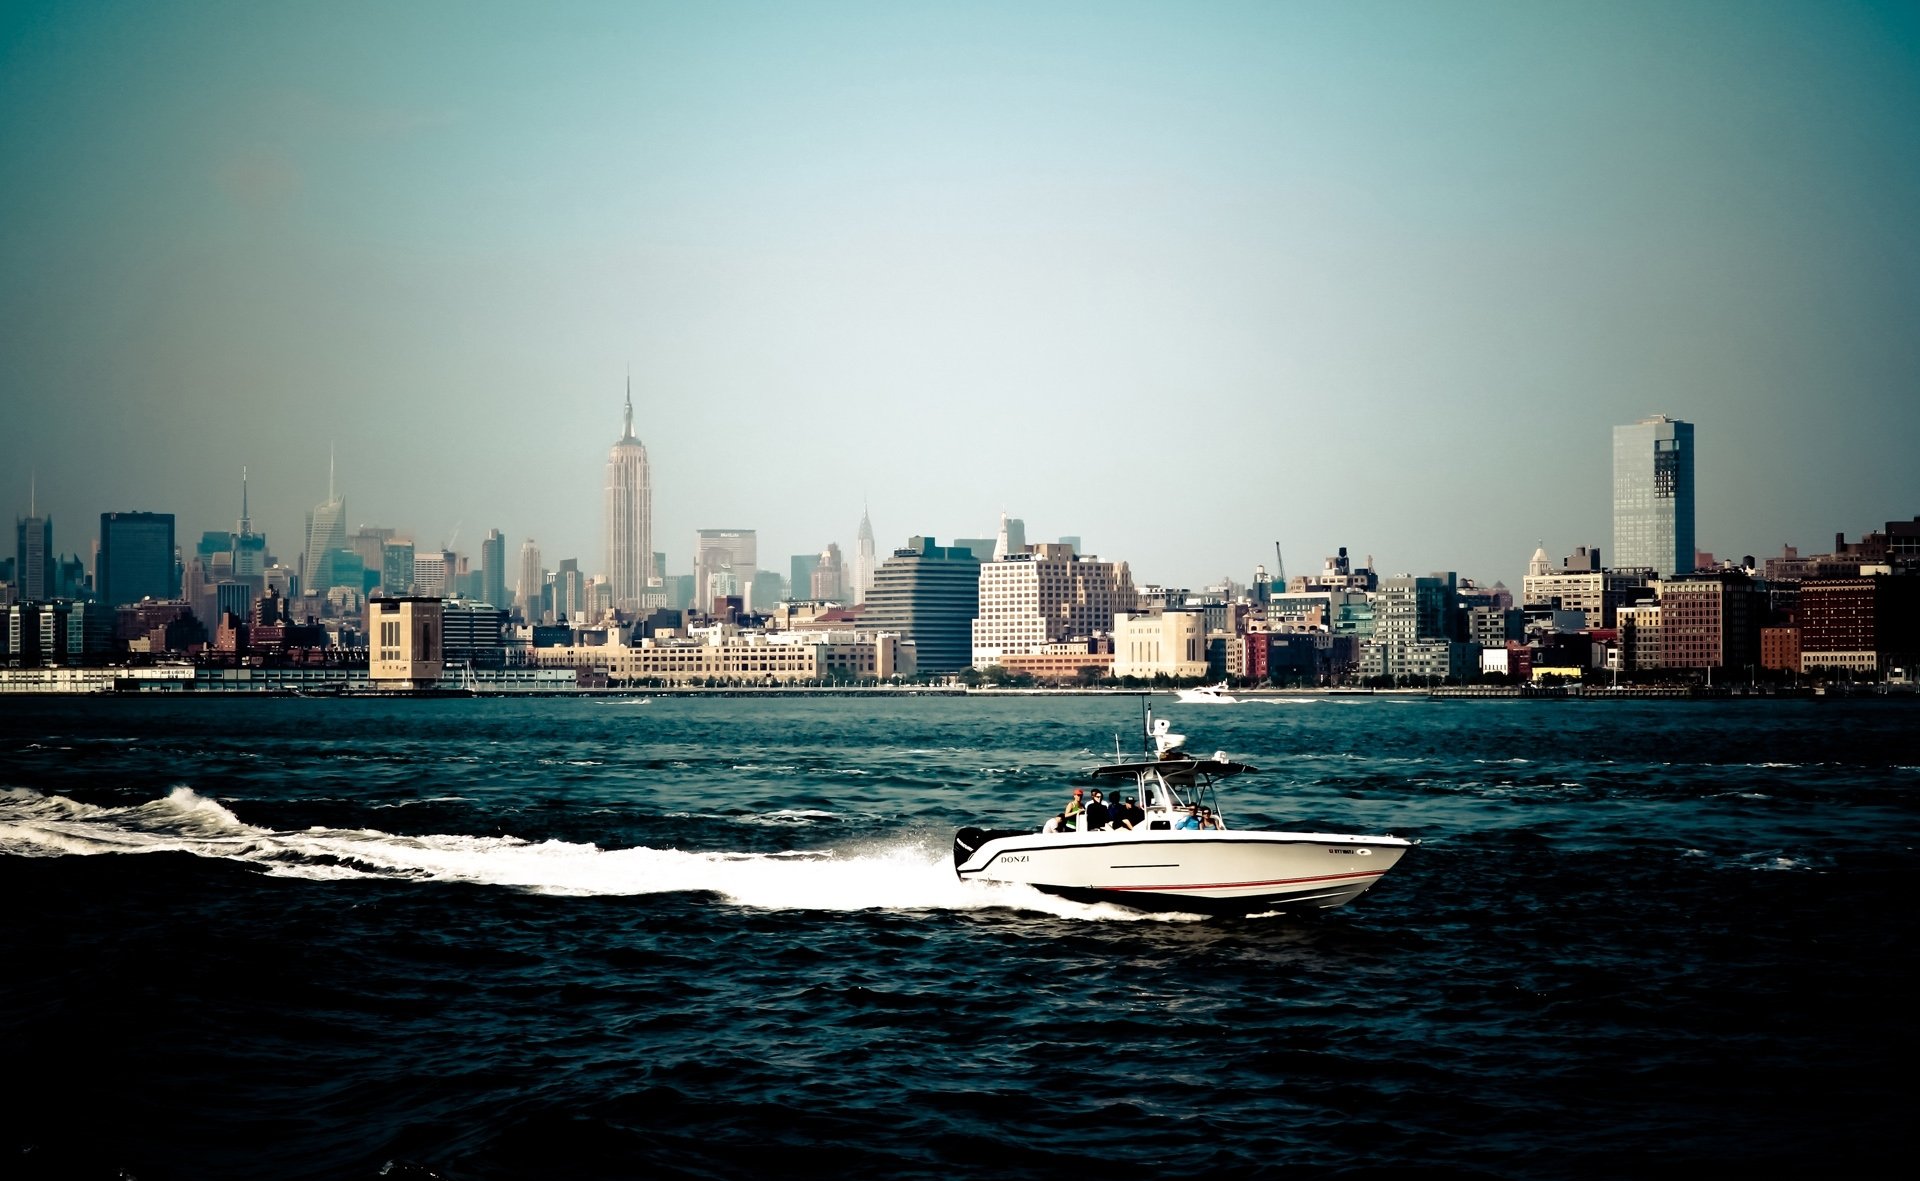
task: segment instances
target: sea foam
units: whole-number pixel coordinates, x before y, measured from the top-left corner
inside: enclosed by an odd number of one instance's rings
[[[1120,908],[1071,902],[1022,886],[958,881],[949,854],[933,834],[857,844],[844,849],[766,853],[635,848],[605,849],[585,843],[457,834],[399,835],[372,829],[313,828],[282,831],[247,824],[224,805],[187,787],[176,787],[167,797],[133,806],[104,807],[19,789],[0,793],[0,853],[18,856],[73,856],[175,852],[246,863],[270,875],[313,880],[405,880],[461,883],[567,896],[633,896],[666,893],[709,893],[732,905],[757,909],[834,911],[1019,909],[1067,918],[1104,920],[1179,919],[1193,916],[1147,916]]]

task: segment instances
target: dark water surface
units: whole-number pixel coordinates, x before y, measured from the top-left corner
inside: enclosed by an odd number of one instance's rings
[[[421,700],[0,701],[0,1040],[12,1096],[0,1106],[0,1175],[205,1179],[859,1176],[967,1177],[1249,1175],[1425,1168],[1500,1177],[1624,1174],[1652,1166],[1817,1168],[1900,1158],[1913,1108],[1920,708],[1901,702],[1571,702],[1356,699],[1159,707],[1201,752],[1223,749],[1264,769],[1222,796],[1235,825],[1394,833],[1423,842],[1366,897],[1322,917],[1209,920],[1144,916],[954,881],[948,846],[956,825],[1039,823],[1081,773],[1139,731],[1136,699]]]

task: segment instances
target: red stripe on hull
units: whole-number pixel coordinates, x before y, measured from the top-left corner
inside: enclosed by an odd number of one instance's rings
[[[1290,879],[1248,882],[1173,885],[1167,884],[1113,886],[1095,887],[1099,889],[1118,891],[1139,891],[1162,892],[1170,890],[1236,889],[1345,880],[1360,878],[1380,878],[1385,871],[1374,872],[1359,872]]]

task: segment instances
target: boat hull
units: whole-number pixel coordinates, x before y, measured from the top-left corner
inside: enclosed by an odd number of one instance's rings
[[[1076,900],[1115,904],[1143,910],[1225,913],[1329,909],[1346,904],[1366,891],[1397,863],[1411,843],[1395,837],[1293,832],[1168,830],[1120,833],[1007,834],[965,829],[955,836],[956,873],[963,880],[1022,884]]]

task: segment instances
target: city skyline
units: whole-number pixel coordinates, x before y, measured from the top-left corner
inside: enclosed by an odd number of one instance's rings
[[[172,511],[187,535],[232,521],[227,471],[250,469],[254,516],[284,562],[296,552],[327,444],[338,442],[346,525],[394,525],[428,547],[475,521],[597,566],[608,396],[630,357],[660,539],[724,524],[756,528],[766,554],[855,550],[856,503],[870,497],[880,556],[915,535],[978,536],[1009,510],[1040,540],[1076,533],[1147,580],[1196,586],[1270,559],[1274,542],[1307,562],[1347,544],[1394,572],[1445,568],[1514,585],[1537,539],[1554,552],[1610,542],[1606,430],[1660,412],[1702,424],[1697,545],[1722,556],[1810,548],[1909,510],[1920,487],[1901,442],[1920,433],[1920,361],[1907,330],[1920,310],[1920,260],[1907,248],[1920,199],[1920,19],[1904,6],[1627,4],[1596,10],[1217,5],[1195,7],[632,11],[595,5],[588,38],[507,7],[459,24],[432,10],[228,13],[211,8],[15,8],[7,24],[11,100],[0,116],[0,296],[14,329],[0,345],[0,412],[21,428],[0,441],[0,493],[22,514],[33,474],[60,553],[87,553],[82,526],[109,511]]]

